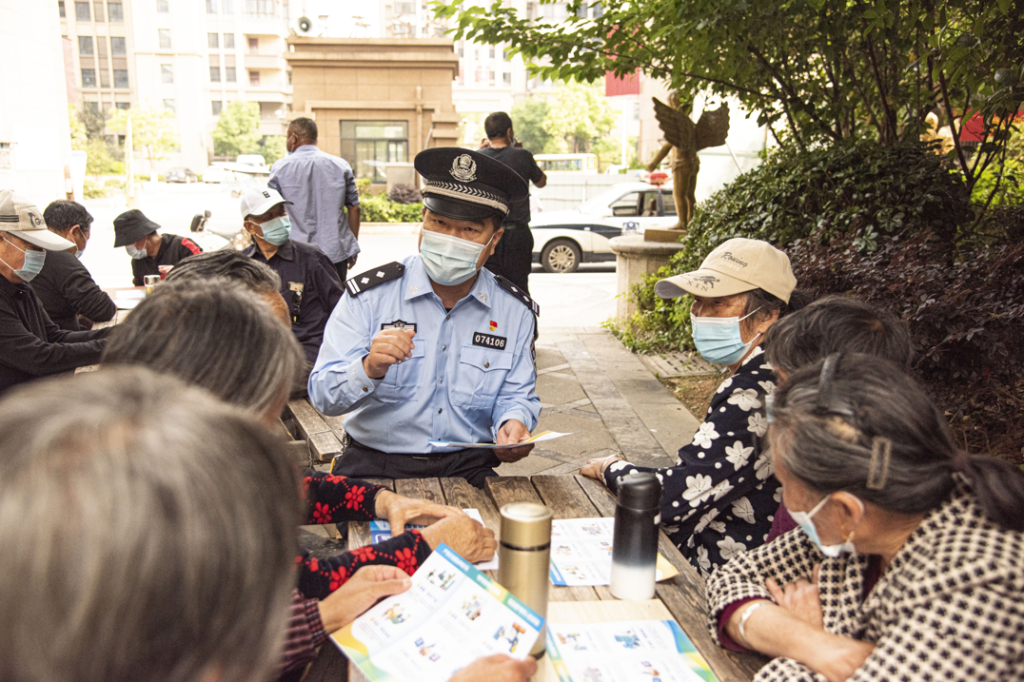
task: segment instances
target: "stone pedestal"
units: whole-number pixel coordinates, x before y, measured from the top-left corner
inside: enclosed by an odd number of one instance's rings
[[[669,258],[683,247],[678,241],[673,243],[645,241],[642,235],[616,237],[610,241],[610,247],[616,255],[617,270],[618,276],[616,317],[626,321],[636,309],[636,303],[627,297],[633,284],[639,284],[645,275],[655,272],[661,267],[669,264]]]

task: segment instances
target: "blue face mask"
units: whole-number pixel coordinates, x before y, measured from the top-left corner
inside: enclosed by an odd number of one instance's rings
[[[452,286],[465,282],[476,274],[480,268],[478,264],[480,255],[490,244],[493,238],[483,245],[459,238],[423,229],[420,247],[421,258],[428,275],[432,281],[445,286]]]
[[[45,260],[45,251],[24,250],[13,243],[5,239],[10,245],[22,252],[25,256],[21,269],[16,269],[5,261],[0,260],[2,262],[13,270],[14,274],[27,283],[34,279],[42,270]]]
[[[848,540],[843,543],[834,545],[824,545],[820,539],[812,518],[826,503],[830,499],[831,495],[824,497],[810,512],[799,512],[789,511],[792,518],[826,557],[836,558],[845,553],[856,554],[856,549],[852,542]],[[863,513],[863,504],[859,501]]]
[[[137,249],[134,244],[127,244],[125,248],[130,257],[134,260],[142,259],[147,257],[148,253],[146,249]]]
[[[262,238],[269,243],[273,245],[279,246],[289,239],[290,235],[291,225],[290,220],[288,216],[281,216],[268,221],[260,226],[263,233]]]
[[[742,342],[740,326],[740,321],[757,312],[756,310],[743,318],[735,317],[718,318],[714,317],[698,317],[691,312],[691,319],[693,339],[698,352],[709,362],[718,364],[729,365],[736,363],[745,355],[752,345],[754,339],[747,343]]]

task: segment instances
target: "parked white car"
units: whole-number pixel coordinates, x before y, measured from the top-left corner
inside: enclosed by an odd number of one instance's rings
[[[642,182],[616,184],[585,203],[577,210],[547,211],[531,216],[530,228],[534,236],[533,261],[541,264],[546,272],[555,273],[575,272],[581,263],[615,261],[615,256],[609,245],[610,239],[625,234],[642,234],[647,227],[666,228],[674,226],[677,220],[671,186],[656,187]]]
[[[202,173],[202,181],[205,183],[223,183],[227,177],[228,171],[223,166],[217,165],[210,165]]]

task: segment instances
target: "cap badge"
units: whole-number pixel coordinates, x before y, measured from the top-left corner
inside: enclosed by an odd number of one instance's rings
[[[30,212],[26,212],[32,225],[36,227],[42,226],[44,224],[42,219],[34,213]]]
[[[466,183],[476,181],[476,162],[466,153],[455,158],[450,173],[456,180]]]

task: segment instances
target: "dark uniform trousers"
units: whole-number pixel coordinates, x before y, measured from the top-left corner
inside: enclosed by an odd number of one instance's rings
[[[331,474],[359,478],[391,478],[395,479],[418,478],[466,478],[468,482],[478,488],[482,488],[487,477],[499,476],[493,469],[502,463],[493,450],[478,448],[466,449],[448,453],[439,453],[427,456],[416,454],[390,454],[364,445],[347,436],[344,452],[332,461]]]
[[[528,223],[504,223],[504,233],[496,248],[494,254],[487,259],[485,267],[496,275],[502,275],[529,295],[528,278],[532,269],[534,238],[530,229]]]

